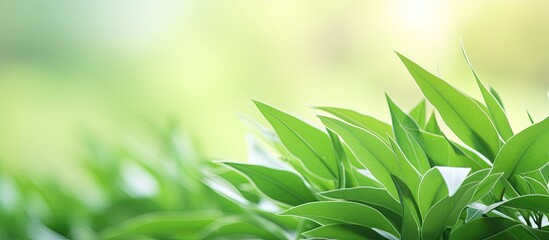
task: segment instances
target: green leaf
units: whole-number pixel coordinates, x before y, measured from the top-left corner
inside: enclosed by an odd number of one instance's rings
[[[328,179],[334,179],[338,177],[338,168],[331,142],[326,133],[306,123],[295,117],[268,105],[255,101],[255,104],[274,129],[282,142],[291,153],[301,160],[303,164],[307,169],[321,177]]]
[[[197,239],[217,239],[221,238],[226,239],[232,237],[235,239],[251,239],[249,238],[257,239],[288,239],[284,234],[283,230],[276,226],[274,223],[268,222],[263,219],[256,217],[248,218],[236,216],[230,216],[218,220],[202,230],[198,235]]]
[[[436,119],[436,115],[435,112],[433,112],[430,117],[426,125],[425,130],[425,131],[439,135],[443,135],[443,134],[440,128]]]
[[[367,187],[356,187],[354,188],[337,189],[329,191],[323,192],[322,191],[321,195],[331,198],[352,201],[362,203],[373,206],[381,207],[394,212],[399,215],[401,214],[401,207],[399,202],[393,198],[388,193],[385,189],[381,188]]]
[[[392,173],[398,176],[401,176],[400,169],[402,163],[398,163],[396,156],[386,144],[378,137],[374,134],[366,130],[360,128],[329,117],[319,116],[320,119],[325,126],[339,135],[345,142],[360,163],[371,172],[374,177],[380,182],[395,199],[398,198],[398,194],[390,175]]]
[[[367,130],[377,135],[380,139],[384,139],[387,134],[392,135],[392,129],[390,125],[384,122],[372,117],[351,110],[339,108],[329,107],[317,107],[315,108],[326,112],[331,114],[340,119],[346,122],[356,126]]]
[[[410,112],[409,114],[415,121],[420,127],[424,127],[426,124],[426,103],[425,99],[422,99]]]
[[[229,166],[246,176],[256,185],[259,190],[271,199],[294,206],[300,204],[317,200],[314,193],[307,187],[299,176],[291,172],[264,167],[262,166],[231,162],[224,162],[224,164]]]
[[[383,240],[387,239],[375,231],[369,228],[364,227],[359,225],[349,224],[333,224],[319,227],[309,231],[303,233],[303,235],[307,237],[316,239],[320,238],[323,239],[334,239],[357,240]]]
[[[496,173],[500,172],[504,173],[504,177],[508,179],[515,174],[527,173],[542,168],[549,160],[549,118],[546,119],[525,129],[508,140],[502,148],[494,162],[492,173]]]
[[[488,116],[476,102],[438,77],[430,73],[404,56],[397,53],[400,58],[428,100],[440,113],[445,122],[462,141],[486,156],[489,159],[494,159],[500,147],[500,140],[495,128]]]
[[[525,195],[514,198],[496,203],[489,206],[485,209],[484,213],[488,213],[496,208],[503,207],[516,209],[521,210],[533,211],[537,211],[549,214],[549,196],[545,195],[533,194],[531,195]]]
[[[446,167],[440,166],[435,168],[441,173],[441,174],[447,187],[449,196],[452,196],[462,184],[465,179],[470,171],[470,168],[447,167]]]
[[[390,110],[392,121],[394,134],[397,142],[406,157],[415,168],[422,174],[429,170],[430,168],[429,162],[426,155],[420,145],[411,133],[406,129],[410,129],[412,131],[419,131],[419,128],[416,122],[409,116],[404,112],[386,95],[387,100]]]
[[[456,239],[457,240],[465,239],[470,240],[478,240],[487,239],[508,231],[512,228],[523,225],[522,223],[505,218],[501,217],[489,217],[487,218],[479,218],[465,224],[452,231],[450,235],[450,239],[452,240]]]
[[[382,184],[366,169],[362,169],[354,167],[353,168],[354,174],[356,182],[357,182],[357,186],[371,187],[384,188]],[[348,156],[352,155],[352,153],[348,155]]]
[[[547,189],[547,185],[542,183],[535,179],[527,176],[518,175],[514,175],[511,179],[512,182],[515,187],[516,185],[516,189],[521,195],[536,194],[549,195],[549,191]],[[538,172],[540,171],[536,171],[534,172]]]
[[[482,197],[481,194],[476,194],[479,189],[485,190],[489,188],[488,186],[493,187],[497,182],[501,176],[499,175],[489,175],[480,182],[470,182],[464,181],[464,183],[453,196],[446,197],[434,205],[428,212],[423,223],[422,230],[422,239],[441,239],[446,228],[455,224],[458,220],[462,212],[466,207],[469,204],[473,201],[475,197]]]
[[[397,158],[397,162],[401,165],[398,166],[398,174],[399,178],[405,179],[408,188],[413,189],[413,193],[414,197],[417,197],[417,190],[419,186],[421,179],[421,174],[411,165],[409,160],[405,156],[400,147],[391,137],[388,137],[392,148]]]
[[[501,178],[503,174],[492,174],[490,175],[489,175],[481,182],[477,188],[473,197],[470,201],[469,203],[476,202],[474,201],[478,201],[481,199],[494,189],[496,185]]]
[[[499,94],[494,88],[490,87],[489,88],[490,93],[494,96],[494,97],[497,101],[501,107],[501,108],[505,110],[505,107],[501,98]]]
[[[354,177],[354,172],[352,168],[352,164],[346,154],[338,135],[328,129],[327,130],[329,135],[334,149],[336,154],[336,160],[338,164],[338,174],[339,178],[336,180],[338,184],[338,188],[344,188],[350,186],[356,185],[356,180]]]
[[[499,102],[497,98],[486,88],[480,80],[477,74],[469,60],[462,43],[461,48],[462,52],[467,63],[476,80],[488,109],[488,113],[496,128],[501,137],[506,141],[513,136],[513,132],[505,112],[502,106]]]
[[[535,122],[529,111],[526,109],[525,110],[526,112],[529,120],[531,124],[535,124]]]
[[[459,158],[463,157],[469,159],[467,160],[462,160],[465,162],[469,162],[470,165],[466,167],[472,167],[473,171],[474,171],[478,170],[477,165],[480,169],[484,169],[489,168],[492,166],[491,161],[481,154],[472,149],[469,148],[456,143],[457,142],[449,141],[452,146],[455,150],[456,154],[460,157]]]
[[[448,191],[447,186],[444,182],[444,179],[441,174],[436,168],[432,168],[424,175],[421,181],[418,192],[418,203],[421,215],[424,218],[427,214],[428,210],[436,203],[448,195]]]
[[[382,188],[366,187],[357,187],[353,188],[339,189],[324,192],[320,194],[324,196],[330,198],[351,201],[361,203],[368,205],[374,208],[379,211],[390,220],[394,223],[399,226],[401,225],[401,219],[402,211],[400,203],[391,196],[386,190]]]
[[[360,225],[365,227],[378,229],[385,231],[398,237],[400,236],[396,229],[385,216],[375,209],[366,205],[352,202],[328,201],[323,201],[319,202],[313,202],[294,207],[287,210],[280,215],[298,216],[299,217],[309,219],[323,225],[339,224],[343,223]]]
[[[153,237],[170,237],[178,236],[181,238],[190,238],[196,234],[202,228],[218,219],[221,215],[217,212],[211,211],[207,211],[203,212],[157,212],[149,213],[135,217],[121,223],[121,224],[108,228],[102,232],[103,239],[125,239],[128,237],[135,235],[143,235]]]
[[[401,204],[402,208],[402,215],[403,221],[400,233],[402,239],[420,239],[420,232],[419,227],[421,223],[419,210],[413,195],[409,188],[408,188],[404,182],[396,177],[392,176],[398,191]]]
[[[524,177],[523,177],[528,184],[530,189],[533,194],[536,194],[549,195],[549,192],[547,188],[547,184],[544,184],[537,180],[533,178],[526,176]]]
[[[490,165],[485,161],[471,152],[464,152],[468,150],[459,147],[459,145],[454,144],[445,137],[440,135],[438,135],[420,130],[414,135],[427,155],[431,165],[436,166],[468,167],[471,167],[475,171],[490,167]]]

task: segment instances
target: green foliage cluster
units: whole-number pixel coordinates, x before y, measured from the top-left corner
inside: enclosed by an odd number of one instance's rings
[[[75,239],[79,240],[112,239],[216,239],[224,238],[241,239],[247,236],[264,239],[282,239],[287,238],[279,228],[292,229],[299,223],[296,219],[278,216],[272,213],[246,206],[248,201],[258,202],[256,191],[252,188],[244,177],[199,155],[188,136],[180,133],[174,125],[165,129],[155,128],[149,138],[135,139],[130,143],[119,146],[108,146],[95,140],[88,140],[89,151],[81,160],[83,173],[79,178],[90,179],[91,184],[84,184],[86,188],[73,189],[70,183],[57,181],[53,178],[41,178],[12,174],[6,171],[0,171],[0,239]],[[230,198],[225,195],[232,196],[232,184],[247,189],[242,191],[242,198]]]
[[[85,166],[98,182],[101,201],[88,201],[82,196],[60,190],[56,185],[3,177],[2,192],[11,191],[17,198],[9,208],[2,200],[0,238],[22,238],[121,239],[421,239],[549,239],[549,189],[549,117],[517,133],[511,129],[502,101],[494,89],[486,87],[469,64],[482,95],[483,100],[476,100],[399,54],[401,59],[426,98],[410,111],[404,111],[387,95],[391,124],[351,110],[331,107],[316,107],[323,128],[319,129],[289,114],[261,102],[254,102],[272,128],[265,127],[252,120],[247,121],[255,134],[249,137],[249,163],[226,161],[207,161],[194,154],[189,142],[177,136],[174,131],[162,131],[162,137],[153,142],[160,143],[156,149],[139,147],[109,155],[98,149]],[[140,192],[124,183],[128,164],[143,171],[157,187],[153,192]],[[451,140],[440,128],[437,119],[442,119],[459,141]],[[41,206],[46,204],[48,211],[33,211]],[[428,102],[435,110],[428,114]]]

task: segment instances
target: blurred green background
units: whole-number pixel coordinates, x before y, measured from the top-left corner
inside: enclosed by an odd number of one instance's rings
[[[82,150],[82,135],[91,134],[107,141],[117,142],[130,140],[145,131],[148,121],[160,123],[176,119],[196,139],[203,152],[215,158],[245,160],[245,126],[240,120],[241,115],[260,117],[249,99],[258,99],[309,119],[314,115],[309,106],[324,105],[351,108],[387,120],[389,116],[384,97],[385,91],[401,105],[409,108],[420,100],[420,92],[393,51],[399,51],[473,96],[480,96],[458,46],[462,37],[470,58],[482,79],[496,88],[504,100],[514,128],[521,129],[528,124],[525,107],[537,121],[549,113],[547,94],[549,87],[549,2],[530,0],[448,1],[432,0],[376,1],[235,1],[109,0],[87,1],[78,0],[16,1],[0,0],[0,161],[10,169],[67,174],[74,164],[71,160]]]

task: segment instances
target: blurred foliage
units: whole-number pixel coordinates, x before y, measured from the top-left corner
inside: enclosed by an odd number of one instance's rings
[[[197,142],[208,152],[236,159],[243,159],[245,129],[234,114],[240,112],[253,112],[249,99],[267,101],[297,113],[307,114],[306,105],[332,105],[367,110],[377,117],[386,120],[390,118],[384,106],[383,90],[397,96],[408,104],[420,99],[419,90],[405,79],[406,73],[392,53],[394,49],[413,56],[431,70],[439,68],[440,75],[450,76],[453,84],[466,90],[474,90],[475,84],[465,80],[469,73],[457,49],[461,35],[471,54],[472,61],[482,70],[479,74],[489,83],[498,87],[500,94],[510,102],[507,107],[513,127],[526,127],[530,121],[522,115],[525,106],[536,114],[534,120],[548,112],[541,103],[545,100],[545,94],[531,90],[547,87],[548,28],[547,1],[535,0],[484,1],[418,0],[388,1],[251,1],[237,2],[217,0],[196,1],[162,0],[129,1],[125,0],[74,1],[66,0],[38,1],[34,0],[10,1],[0,0],[0,159],[19,168],[49,169],[51,165],[58,169],[65,168],[80,147],[74,137],[81,131],[92,131],[103,139],[113,141],[126,134],[141,131],[135,119],[177,117],[197,138]],[[471,92],[473,96],[480,96],[477,90]]]
[[[89,151],[79,162],[83,173],[79,178],[89,180],[89,184],[75,188],[70,179],[40,178],[29,175],[14,175],[2,170],[0,174],[0,201],[3,205],[0,209],[0,239],[198,239],[215,239],[219,234],[224,239],[241,237],[249,235],[268,239],[285,237],[280,229],[290,226],[294,229],[297,222],[287,217],[278,217],[270,213],[268,218],[261,217],[261,213],[266,211],[255,207],[250,203],[259,204],[259,199],[247,180],[237,174],[208,161],[198,154],[190,139],[172,126],[166,129],[155,128],[148,139],[134,139],[133,144],[115,147],[90,139],[87,144]],[[237,205],[230,197],[231,184],[242,187],[235,192],[242,195],[240,201],[251,202],[247,205]]]

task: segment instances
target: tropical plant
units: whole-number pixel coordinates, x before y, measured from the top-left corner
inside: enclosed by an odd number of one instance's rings
[[[253,148],[258,154],[247,163],[222,162],[249,179],[264,198],[277,202],[284,210],[279,215],[301,217],[303,224],[295,231],[303,237],[318,239],[549,239],[547,216],[549,209],[548,179],[549,141],[549,117],[515,134],[511,128],[501,99],[493,88],[487,88],[480,80],[463,51],[465,58],[482,93],[483,101],[477,100],[455,88],[402,55],[398,55],[429,102],[436,110],[427,117],[426,101],[422,101],[409,112],[405,112],[387,96],[391,119],[390,124],[352,110],[329,107],[315,107],[323,113],[318,116],[324,129],[317,128],[292,115],[260,102],[254,102],[274,131],[267,129],[256,123],[251,124],[264,144],[260,146],[256,142]],[[449,139],[438,125],[437,114],[462,143]],[[267,153],[273,150],[279,158],[274,158]]]

